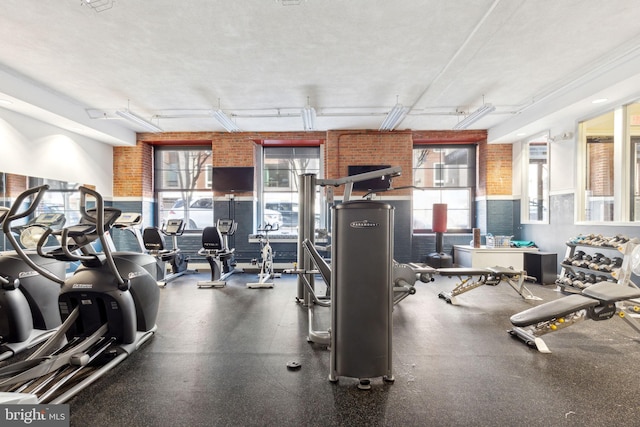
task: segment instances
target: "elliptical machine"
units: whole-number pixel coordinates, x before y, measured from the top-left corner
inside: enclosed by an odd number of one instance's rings
[[[178,245],[178,237],[183,234],[186,224],[182,219],[168,219],[165,227],[159,229],[155,227],[148,227],[143,230],[143,240],[145,249],[156,258],[164,274],[158,280],[158,285],[164,287],[170,281],[188,272],[187,268],[189,259],[181,250]],[[164,236],[171,236],[173,248],[168,250]],[[166,263],[169,263],[171,267],[171,273],[167,274]]]
[[[43,185],[26,191],[19,196],[3,224],[3,230],[23,260],[42,275],[62,285],[58,301],[63,322],[57,332],[53,335],[25,360],[0,368],[0,391],[25,393],[35,396],[39,403],[64,403],[122,361],[155,334],[160,292],[154,280],[146,270],[128,259],[113,257],[107,231],[121,213],[118,209],[106,208],[100,194],[86,187],[80,187],[81,203],[81,223],[54,232],[47,230],[38,243],[37,251],[40,256],[61,261],[80,261],[81,265],[70,278],[65,280],[32,262],[8,232],[11,222],[29,216],[34,210],[49,186]],[[59,236],[61,245],[44,252],[43,243],[52,234]],[[30,206],[22,213],[17,207],[31,195],[36,196]],[[95,208],[87,210],[87,195],[95,200]],[[96,252],[91,245],[98,240],[103,252]]]
[[[57,304],[60,287],[54,282],[35,271],[15,252],[7,252],[0,256],[0,362],[21,352],[32,348],[48,339],[62,323]],[[47,228],[60,228],[65,222],[64,215],[59,213],[40,214],[26,224],[15,228],[11,231],[19,233],[21,241],[25,247],[32,247],[29,243],[37,242]],[[48,268],[62,277],[65,272],[65,263],[40,257],[34,251],[24,252],[38,265]],[[6,219],[9,208],[4,207],[0,209],[0,223]]]
[[[202,235],[202,247],[198,252],[199,255],[204,255],[209,263],[211,270],[211,281],[197,281],[198,288],[205,287],[222,287],[226,286],[226,279],[235,272],[235,258],[234,256],[235,248],[230,249],[228,237],[235,233],[238,224],[232,219],[218,219],[216,226],[208,227],[204,227]]]

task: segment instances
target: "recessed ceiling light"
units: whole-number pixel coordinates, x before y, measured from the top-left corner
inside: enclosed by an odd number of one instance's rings
[[[609,98],[599,98],[592,100],[592,103],[595,104],[603,103],[609,100],[607,99]]]

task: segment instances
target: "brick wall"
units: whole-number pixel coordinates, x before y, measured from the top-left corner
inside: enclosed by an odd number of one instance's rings
[[[254,166],[255,159],[254,158],[255,143],[251,140],[233,134],[229,136],[223,135],[212,139],[212,159],[214,167],[241,166]]]
[[[159,134],[143,133],[138,135],[138,141],[136,147],[115,147],[119,150],[114,151],[114,196],[118,197],[133,196],[140,196],[140,188],[144,189],[143,197],[153,197],[153,145],[210,146],[212,151],[212,165],[216,167],[239,166],[255,166],[255,144],[265,141],[323,140],[326,134],[322,132],[275,132],[253,133],[246,132],[238,133],[203,132],[168,132]],[[134,175],[136,165],[140,167],[140,175]],[[133,178],[138,176],[142,176],[140,180]],[[144,183],[148,184],[148,188],[143,186]],[[247,195],[240,192],[239,196]]]
[[[281,140],[291,141],[302,140],[324,140],[325,178],[338,178],[347,175],[348,165],[389,164],[402,167],[403,174],[394,179],[394,187],[412,185],[412,149],[414,143],[450,144],[455,143],[479,143],[479,174],[478,195],[511,194],[511,145],[486,145],[486,131],[410,131],[382,132],[371,130],[349,131],[305,132],[225,133],[203,132],[148,134],[139,134],[136,147],[114,147],[114,197],[153,197],[153,145],[173,144],[194,145],[211,145],[214,166],[254,166],[254,146],[258,141]],[[408,189],[389,194],[410,194]]]
[[[170,132],[158,134],[144,133],[138,135],[138,144],[134,147],[114,147],[114,197],[153,197],[153,145],[171,144],[196,145],[211,145],[214,166],[254,166],[254,145],[262,141],[296,141],[317,140],[324,141],[325,169],[325,178],[338,178],[348,175],[348,165],[389,164],[402,167],[402,176],[394,178],[393,187],[412,185],[412,148],[415,143],[451,144],[458,143],[479,143],[477,195],[502,195],[511,193],[511,145],[486,145],[486,130],[444,131],[405,131],[383,132],[372,130],[347,130],[322,132],[256,132],[229,133],[209,132]],[[397,190],[388,195],[410,195],[410,190]]]
[[[346,131],[329,131],[325,145],[325,178],[332,179],[348,176],[348,165],[364,165],[387,164],[394,166],[400,166],[402,170],[402,175],[393,179],[393,186],[398,187],[412,185],[412,150],[413,142],[411,132]],[[384,194],[387,195],[410,194],[410,190],[399,190]],[[343,186],[335,191],[340,194],[343,190]]]
[[[477,196],[512,195],[512,144],[487,144],[486,139],[479,143],[478,150],[477,167],[478,171]]]
[[[135,147],[114,147],[113,164],[113,192],[115,197],[153,197],[153,145],[141,141],[138,141]]]
[[[15,198],[27,189],[27,179],[24,175],[20,175],[7,173],[5,176],[6,184],[6,195],[11,198]]]
[[[592,191],[592,196],[613,196],[614,188],[614,181],[613,172],[614,168],[613,161],[613,153],[614,143],[590,143],[588,146],[588,163],[589,167],[588,182],[588,190]]]
[[[291,143],[297,141],[321,141],[325,160],[325,178],[338,178],[348,175],[348,165],[387,164],[402,167],[402,175],[393,179],[394,187],[412,185],[412,151],[414,144],[478,144],[479,181],[477,195],[511,194],[511,146],[486,145],[486,130],[445,131],[404,131],[382,132],[371,130],[344,130],[323,132],[298,132],[230,133],[211,132],[144,134],[139,134],[137,147],[118,147],[114,149],[114,197],[152,197],[153,185],[153,145],[202,145],[211,147],[213,166],[255,166],[255,144],[263,143],[268,145],[280,142]],[[396,209],[395,255],[400,262],[422,260],[423,255],[422,244],[432,244],[433,236],[412,236],[411,229],[410,200],[391,200]],[[251,221],[249,217],[240,221],[246,230],[238,230],[234,245],[239,256],[248,259],[256,256],[257,246],[248,243],[246,237],[251,231]],[[410,189],[387,192],[385,196],[407,196],[412,193]],[[252,209],[244,209],[239,205],[255,203],[247,201],[237,202],[236,214],[241,216]],[[228,202],[220,202],[225,206],[216,210],[225,215]],[[144,212],[142,216],[151,217],[153,212]],[[465,243],[471,238],[464,235],[461,240]],[[342,195],[343,188],[339,187],[335,191]],[[453,244],[448,239],[446,245]],[[492,163],[485,167],[485,162]]]

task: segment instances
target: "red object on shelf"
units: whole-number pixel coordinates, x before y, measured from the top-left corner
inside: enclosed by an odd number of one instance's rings
[[[432,229],[434,233],[442,232],[442,233],[447,231],[447,204],[433,204],[433,219],[432,224],[433,222]]]

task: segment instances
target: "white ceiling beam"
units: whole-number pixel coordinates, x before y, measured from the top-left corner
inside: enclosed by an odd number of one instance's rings
[[[116,122],[105,120],[94,120],[90,118],[84,107],[67,98],[23,77],[19,77],[4,68],[0,68],[0,99],[3,95],[13,101],[11,105],[1,105],[6,108],[72,132],[78,133],[93,139],[113,145],[127,145],[134,146],[136,142],[136,133]]]

